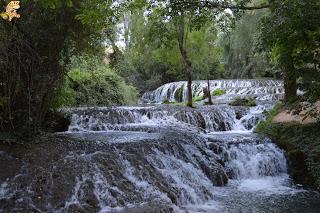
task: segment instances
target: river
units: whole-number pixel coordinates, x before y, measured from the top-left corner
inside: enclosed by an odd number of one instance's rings
[[[215,98],[216,104],[212,106],[204,106],[200,104],[194,109],[181,106],[158,104],[165,100],[176,101],[185,101],[185,82],[170,83],[144,95],[139,106],[123,107],[104,107],[63,109],[64,113],[71,114],[71,124],[67,132],[57,133],[47,137],[36,145],[29,145],[25,149],[0,146],[0,162],[8,169],[2,171],[0,177],[0,212],[214,212],[320,212],[320,194],[294,184],[288,174],[288,167],[284,152],[269,139],[260,137],[253,133],[254,128],[260,120],[264,119],[263,112],[272,108],[276,100],[283,97],[283,85],[281,81],[267,80],[211,80],[211,89],[223,88],[227,94]],[[253,107],[237,107],[226,104],[235,96],[254,97],[259,105]],[[195,81],[193,87],[194,96],[200,96],[206,81]]]

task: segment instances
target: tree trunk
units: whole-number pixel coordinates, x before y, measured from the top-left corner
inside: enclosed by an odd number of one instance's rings
[[[209,79],[207,80],[208,94],[209,94],[208,99],[208,105],[213,105],[211,94],[210,85],[210,80]]]
[[[189,66],[186,62],[185,71],[185,72],[187,76],[187,105],[188,107],[192,107],[192,81],[191,70],[191,66]]]
[[[186,47],[186,41],[185,22],[184,14],[182,12],[182,14],[179,18],[178,16],[178,21],[176,22],[177,36],[179,48],[184,67],[184,72],[187,78],[187,105],[188,107],[192,107],[193,106],[192,103],[192,77],[191,72],[192,68],[192,64],[188,57]]]
[[[293,64],[292,60],[290,60],[284,70],[284,79],[285,97],[285,101],[286,103],[294,101],[297,99],[297,90],[296,75],[296,71]]]
[[[125,12],[127,13],[124,13],[124,32],[125,48],[126,50],[129,49],[130,45],[130,37],[129,39],[130,31],[130,16],[129,12]]]

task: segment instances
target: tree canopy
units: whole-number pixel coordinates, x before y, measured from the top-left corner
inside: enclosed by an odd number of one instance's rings
[[[282,1],[270,1],[270,15],[264,18],[262,25],[261,32],[262,45],[268,50],[272,52],[273,58],[276,65],[282,70],[285,83],[286,97],[287,101],[294,100],[296,97],[297,85],[297,79],[300,78],[300,89],[305,91],[310,94],[310,99],[318,99],[320,95],[319,90],[320,77],[319,72],[320,29],[320,22],[319,18],[320,12],[320,2],[316,0],[305,1],[293,0],[286,0]]]
[[[87,90],[104,100],[103,104],[125,104],[123,85],[128,85],[133,95],[135,90],[130,86],[135,86],[140,94],[172,81],[188,80],[188,106],[192,105],[191,83],[195,79],[279,77],[285,80],[286,101],[295,100],[297,89],[301,90],[308,101],[318,100],[320,95],[319,89],[320,19],[320,3],[316,0],[305,1],[293,0],[276,1],[272,0],[168,0],[136,1],[74,0],[30,0],[21,2],[20,18],[1,19],[0,30],[0,128],[6,130],[14,130],[23,128],[39,129],[52,108],[61,106],[61,97],[65,97],[67,89],[72,89],[76,97],[82,97]],[[81,105],[85,103],[100,104],[95,98],[88,101],[83,98],[78,98],[73,105]],[[82,65],[93,61],[98,64],[95,71]],[[113,82],[117,85],[117,93],[106,88]],[[88,87],[76,87],[77,82],[86,82]],[[103,80],[97,84],[93,83],[96,75]],[[85,60],[73,67],[75,59]],[[0,1],[4,8],[8,1]],[[111,53],[106,54],[106,49],[112,49]],[[108,96],[120,97],[117,100]]]

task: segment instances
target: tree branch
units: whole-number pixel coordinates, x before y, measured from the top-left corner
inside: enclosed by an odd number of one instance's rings
[[[263,9],[271,7],[270,6],[269,4],[265,4],[257,6],[252,6],[236,5],[232,5],[221,2],[214,2],[207,0],[194,1],[184,0],[182,1],[180,0],[172,2],[174,3],[172,4],[177,7],[191,8],[192,7],[202,8],[215,9],[222,9],[241,10],[256,10]]]

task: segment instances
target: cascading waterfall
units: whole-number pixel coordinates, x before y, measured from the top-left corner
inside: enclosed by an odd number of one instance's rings
[[[233,94],[254,95],[259,100],[272,96],[270,102],[261,102],[255,107],[236,107],[223,104],[208,106],[199,106],[195,109],[180,106],[166,105],[153,105],[134,107],[110,107],[65,109],[61,110],[72,117],[68,132],[54,134],[45,140],[54,142],[44,142],[29,150],[27,154],[21,155],[12,151],[0,149],[0,163],[8,164],[8,170],[0,173],[0,212],[147,212],[275,212],[300,211],[317,212],[319,208],[319,194],[299,189],[292,184],[287,173],[287,165],[284,153],[267,138],[260,138],[251,132],[260,120],[264,119],[264,111],[272,108],[275,95],[283,93],[282,82],[270,80],[211,80],[212,88],[225,88],[227,92],[224,96],[228,100]],[[184,101],[182,97],[176,95],[185,92],[181,88],[184,82],[179,82],[165,85],[160,89],[143,96],[151,102],[160,102],[165,99]],[[195,95],[201,95],[205,80],[194,83]]]
[[[71,123],[69,130],[70,132],[85,131],[108,131],[112,130],[129,131],[141,131],[152,130],[154,131],[164,126],[181,126],[181,128],[188,128],[193,127],[208,132],[239,130],[245,131],[250,130],[261,120],[264,118],[263,112],[273,106],[270,104],[266,104],[255,107],[248,108],[244,107],[234,107],[223,104],[224,105],[207,106],[199,107],[196,109],[190,109],[185,107],[165,106],[141,107],[121,108],[97,108],[93,109],[87,108],[83,108],[73,109],[70,113],[72,114]]]
[[[218,99],[226,101],[230,100],[236,96],[247,96],[254,97],[258,100],[265,101],[273,101],[278,100],[283,98],[284,94],[283,82],[278,80],[253,79],[255,80],[213,80],[209,81],[211,90],[222,89],[226,91],[226,94],[216,98]],[[182,81],[180,82],[175,82],[166,84],[153,91],[144,94],[141,99],[141,103],[161,103],[166,100],[174,102],[185,102],[187,99],[187,82]],[[193,97],[203,96],[203,88],[207,87],[207,81],[192,81],[192,91]]]
[[[200,128],[207,131],[224,131],[233,129],[235,125],[234,119],[237,113],[244,113],[245,109],[235,107],[223,106],[216,106],[214,107],[206,107],[196,110],[192,110],[185,108],[155,107],[151,108],[147,107],[133,108],[102,108],[95,110],[80,109],[73,111],[72,120],[69,131],[95,131],[118,130],[124,131],[128,130],[145,131],[147,127],[156,129],[162,126],[168,126],[172,125],[186,127],[193,127]]]
[[[287,167],[285,158],[283,152],[276,148],[274,144],[270,143],[264,144],[259,144],[252,146],[252,144],[240,144],[231,146],[227,151],[228,155],[228,161],[226,167],[230,172],[229,177],[237,179],[256,178],[266,176],[275,176],[279,174],[287,172]]]

